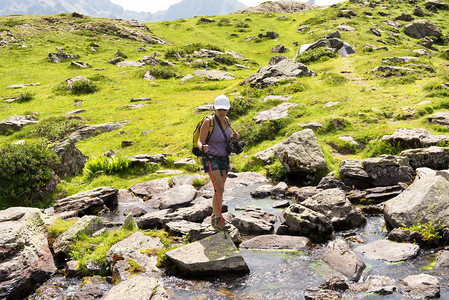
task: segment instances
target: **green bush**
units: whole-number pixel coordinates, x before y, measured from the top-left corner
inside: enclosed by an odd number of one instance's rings
[[[151,75],[158,79],[169,79],[177,76],[177,75],[171,68],[167,67],[154,67],[149,70],[149,71]]]
[[[288,120],[276,120],[263,122],[262,124],[257,124],[248,126],[242,130],[238,131],[241,135],[241,140],[245,141],[248,146],[253,146],[267,140],[274,140],[281,130],[285,128],[288,124]]]
[[[33,99],[34,98],[34,94],[30,93],[31,92],[27,92],[25,93],[21,93],[18,98],[17,101],[18,102],[27,102]]]
[[[76,95],[85,94],[89,94],[98,91],[97,87],[94,83],[89,80],[77,80],[71,84],[69,88],[72,93]]]
[[[228,113],[228,115],[231,119],[235,119],[248,113],[248,112],[254,105],[253,101],[251,99],[247,99],[243,97],[237,97],[233,100],[231,100],[231,107]]]
[[[214,57],[214,61],[219,63],[222,64],[230,66],[234,65],[239,63],[239,60],[231,55],[227,55],[229,54],[225,55],[216,55],[218,56]]]
[[[323,47],[319,47],[321,48],[311,49],[313,50],[308,50],[300,54],[295,60],[301,63],[306,63],[320,61],[324,61],[338,56],[338,54],[333,52],[332,50],[327,49]]]
[[[47,185],[53,176],[53,168],[59,159],[56,154],[45,145],[30,143],[26,143],[22,145],[7,145],[0,148],[0,209],[4,209],[12,204],[15,206],[26,205],[32,205],[32,196],[37,192],[45,190]]]
[[[99,157],[90,159],[86,162],[85,171],[89,177],[96,176],[102,174],[111,174],[120,173],[125,171],[130,168],[130,164],[131,160],[125,157],[119,157],[119,156],[111,158],[103,156]]]
[[[272,164],[265,167],[267,171],[267,177],[271,178],[276,181],[282,181],[286,180],[287,170],[283,164],[279,161],[277,161]]]
[[[223,18],[225,19],[221,19],[218,23],[217,25],[220,26],[230,26],[232,25],[231,21],[227,18]]]
[[[202,49],[214,50],[215,51],[224,52],[224,49],[220,48],[220,47],[208,44],[196,43],[192,43],[194,44],[188,44],[188,45],[176,48],[169,49],[165,52],[164,57],[167,58],[172,58],[176,57],[175,54],[177,53],[182,57],[184,57],[189,54],[193,54],[195,50],[196,51]]]
[[[37,125],[33,131],[38,137],[42,137],[47,139],[50,141],[54,141],[62,139],[70,133],[83,126],[86,123],[82,120],[78,119],[68,119],[64,117],[52,117],[54,118],[49,118],[42,121]]]

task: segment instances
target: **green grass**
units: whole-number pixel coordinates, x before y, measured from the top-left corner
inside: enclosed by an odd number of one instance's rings
[[[331,170],[338,169],[338,161],[349,158],[363,158],[391,151],[378,142],[381,137],[401,127],[426,129],[433,133],[445,134],[425,120],[429,113],[449,109],[448,91],[441,88],[441,83],[449,83],[449,71],[447,57],[440,55],[419,59],[418,63],[432,66],[437,73],[420,72],[387,78],[372,72],[373,68],[383,65],[382,58],[398,56],[413,56],[412,50],[420,48],[417,41],[405,35],[402,28],[397,31],[382,22],[389,18],[378,15],[379,8],[360,7],[354,3],[342,2],[339,7],[354,9],[359,16],[351,19],[337,18],[337,9],[331,8],[315,10],[289,15],[287,20],[277,20],[283,14],[265,14],[261,13],[215,16],[213,23],[198,23],[199,17],[188,19],[146,24],[156,36],[168,41],[171,45],[151,44],[120,38],[108,32],[94,32],[80,28],[88,24],[108,24],[108,19],[71,19],[69,14],[51,16],[80,29],[71,31],[43,30],[42,16],[0,17],[1,29],[16,37],[18,42],[0,48],[0,66],[7,76],[0,77],[0,95],[3,100],[28,94],[25,101],[10,103],[0,102],[0,120],[15,115],[37,112],[40,121],[57,119],[74,109],[85,109],[82,115],[86,124],[97,124],[126,120],[130,121],[124,128],[78,142],[76,147],[90,157],[99,157],[108,150],[113,150],[122,157],[140,154],[170,153],[174,159],[190,156],[192,133],[197,122],[210,112],[197,113],[195,107],[210,102],[219,94],[227,94],[233,102],[238,95],[252,101],[233,122],[233,127],[250,142],[241,155],[232,158],[232,165],[239,169],[267,172],[259,164],[251,161],[251,155],[282,141],[290,134],[301,129],[297,124],[316,121],[325,125],[335,118],[343,118],[350,124],[339,130],[320,131],[317,136]],[[290,45],[293,41],[299,44],[312,43],[334,30],[342,23],[355,27],[356,32],[340,32],[343,40],[349,43],[356,51],[354,55],[305,62],[318,75],[312,78],[298,78],[294,83],[258,90],[238,85],[247,77],[266,65],[273,55],[270,51],[276,44],[282,44],[291,50],[285,54],[292,60],[299,48]],[[209,81],[198,78],[183,83],[173,75],[191,75],[195,70],[188,62],[172,57],[176,50],[183,58],[192,57],[193,51],[200,48],[239,52],[249,61],[238,60],[239,64],[247,65],[251,69],[240,69],[234,66],[234,60],[227,59],[213,68],[225,67],[236,79],[222,82]],[[121,188],[160,177],[162,175],[137,173],[133,174],[103,174],[89,178],[83,175],[62,179],[58,190],[66,189],[71,194],[103,185],[111,185]],[[265,125],[269,132],[262,134],[252,119],[260,111],[273,107],[280,103],[260,101],[267,95],[283,95],[292,97],[290,101],[299,105],[297,109],[283,124]],[[107,63],[120,49],[130,61],[160,53],[158,59],[171,61],[176,67],[119,67]],[[62,47],[66,53],[80,54],[78,61],[89,63],[90,68],[78,69],[70,66],[70,61],[51,63],[46,56]],[[87,77],[95,88],[93,93],[72,93],[64,87],[66,80],[76,76]],[[33,141],[40,138],[33,133],[39,125],[30,125],[21,131],[0,137],[0,144],[14,143],[18,140]],[[363,149],[338,153],[338,149],[349,148],[342,144],[332,147],[341,135],[348,135],[367,146]],[[447,33],[449,11],[441,11],[427,18]],[[388,3],[392,17],[413,10],[415,3]],[[130,104],[130,98],[152,97],[151,104],[138,109],[130,110],[119,108]],[[280,34],[276,40],[266,39],[244,40],[249,36],[256,36],[271,29]],[[363,51],[365,44],[388,47],[389,51]],[[410,118],[404,118],[403,107],[417,108],[419,113]],[[160,78],[151,83],[141,78],[149,69]],[[40,83],[36,86],[19,89],[6,89],[10,84]],[[373,22],[384,31],[379,38],[368,32]],[[311,32],[296,32],[301,25],[308,25]],[[122,140],[133,140],[133,146],[121,147]],[[447,49],[447,42],[434,44],[440,50]],[[368,9],[373,10],[373,18],[367,18],[363,12]],[[423,100],[431,100],[430,104],[421,107],[416,105]],[[341,102],[337,106],[323,107],[327,102]],[[89,50],[93,42],[99,45],[94,53]],[[136,51],[143,46],[147,48],[147,52]],[[18,25],[27,23],[27,31]],[[389,31],[397,34],[392,41]],[[403,26],[408,22],[399,21]]]

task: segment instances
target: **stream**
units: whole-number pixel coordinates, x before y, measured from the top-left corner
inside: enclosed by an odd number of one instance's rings
[[[240,250],[251,272],[246,275],[239,275],[227,274],[222,276],[192,279],[173,276],[164,276],[160,278],[169,296],[173,299],[289,299],[304,299],[303,292],[308,288],[317,287],[330,278],[339,274],[320,261],[325,248],[325,244],[320,244],[307,251],[280,251]],[[361,281],[365,281],[367,277],[386,276],[398,281],[409,275],[424,273],[437,277],[440,282],[441,290],[441,299],[449,299],[449,270],[445,269],[435,270],[426,267],[435,259],[434,250],[422,250],[418,257],[401,263],[390,263],[364,259],[366,266]],[[231,192],[225,194],[225,202],[230,212],[236,216],[244,212],[234,209],[238,206],[258,206],[263,210],[279,216],[283,210],[273,208],[272,204],[279,199],[266,198],[262,199],[253,199],[249,193],[255,186],[234,188]],[[40,287],[39,293],[35,293],[28,298],[33,300],[48,299],[73,299],[72,295],[80,288],[81,280],[66,278],[61,275],[55,275]],[[386,238],[386,232],[383,216],[367,216],[367,223],[363,227],[345,232],[337,232],[335,236],[351,237],[348,241],[352,248],[361,244],[360,242],[367,243]],[[397,292],[384,296],[364,293],[371,287],[375,286],[375,280],[368,284],[359,283],[344,294],[344,299],[408,299]],[[251,237],[242,235],[242,239],[247,239]],[[278,220],[275,225],[276,229],[280,224]],[[111,285],[102,287],[107,290]]]

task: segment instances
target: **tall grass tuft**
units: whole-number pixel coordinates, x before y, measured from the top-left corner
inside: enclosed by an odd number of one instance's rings
[[[85,166],[85,172],[91,177],[101,174],[114,174],[123,172],[129,169],[131,160],[128,158],[119,156],[111,158],[103,156],[100,157],[91,159],[90,158],[87,162]]]

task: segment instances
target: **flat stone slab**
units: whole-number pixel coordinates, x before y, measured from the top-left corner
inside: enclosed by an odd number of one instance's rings
[[[306,250],[310,249],[310,241],[308,238],[300,236],[273,235],[272,235],[262,235],[245,241],[240,244],[240,249],[249,249],[272,250]]]
[[[419,252],[419,246],[414,244],[406,243],[399,243],[386,240],[379,240],[374,242],[354,248],[354,251],[360,253],[370,259],[387,261],[390,262],[398,262],[407,260],[417,256]]]
[[[170,251],[166,253],[167,257],[177,266],[181,269],[195,275],[201,275],[205,274],[209,275],[215,273],[231,272],[248,273],[249,269],[243,257],[228,235],[226,239],[222,231],[218,233],[204,239]]]
[[[227,72],[223,72],[215,70],[196,70],[198,71],[194,71],[194,76],[200,77],[204,77],[210,80],[231,80],[235,79],[232,74],[231,74]]]
[[[267,121],[271,121],[275,120],[284,119],[288,117],[288,114],[289,110],[297,106],[297,104],[286,102],[275,107],[262,112],[259,112],[256,117],[252,119],[257,123],[261,123]]]

